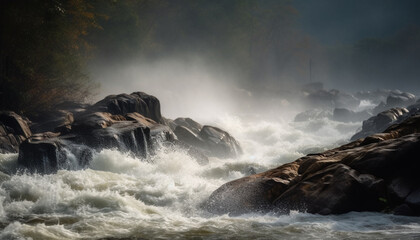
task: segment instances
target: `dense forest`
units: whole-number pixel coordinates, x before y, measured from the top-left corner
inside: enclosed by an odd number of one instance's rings
[[[51,108],[56,104],[66,101],[86,101],[97,92],[99,84],[90,78],[88,68],[89,64],[104,61],[108,63],[118,63],[141,57],[150,60],[187,53],[203,56],[207,59],[241,72],[243,79],[243,89],[250,85],[254,88],[276,89],[278,82],[297,82],[308,79],[308,62],[314,58],[314,71],[319,82],[328,78],[365,79],[375,77],[395,75],[418,63],[419,48],[412,48],[419,42],[420,30],[414,26],[388,39],[365,39],[350,46],[322,47],[295,26],[299,15],[291,0],[224,0],[207,1],[203,0],[92,0],[88,1],[78,0],[2,0],[1,5],[1,45],[0,108],[22,112],[34,111]],[[256,80],[263,80],[265,84],[258,85],[254,84]],[[417,70],[411,70],[411,76],[417,74]],[[399,71],[391,72],[389,66]]]

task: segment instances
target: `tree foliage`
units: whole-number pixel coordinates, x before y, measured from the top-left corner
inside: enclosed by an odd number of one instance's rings
[[[68,100],[83,100],[90,94],[93,89],[86,73],[85,64],[90,46],[85,38],[89,30],[98,26],[95,22],[95,14],[91,11],[91,7],[84,0],[32,0],[28,1],[16,0],[3,0],[1,4],[1,76],[0,87],[1,109],[7,109],[19,111],[33,111],[48,108],[57,103]]]
[[[173,55],[193,53],[233,67],[247,75],[251,79],[262,79],[272,75],[279,75],[287,70],[296,73],[302,62],[307,62],[306,48],[308,41],[292,28],[297,15],[289,0],[107,0],[1,0],[1,76],[0,89],[1,109],[6,109],[24,111],[48,108],[59,102],[70,100],[83,101],[95,89],[88,77],[86,66],[87,58],[93,53],[90,62],[110,61],[115,63],[132,58],[155,59]]]

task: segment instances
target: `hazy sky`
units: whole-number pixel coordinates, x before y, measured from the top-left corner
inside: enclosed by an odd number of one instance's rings
[[[377,37],[381,38],[386,37],[409,25],[415,24],[420,25],[420,0],[295,0],[294,4],[299,13],[299,22],[303,30],[311,35],[322,44],[346,44],[353,43],[361,38],[372,37]]]

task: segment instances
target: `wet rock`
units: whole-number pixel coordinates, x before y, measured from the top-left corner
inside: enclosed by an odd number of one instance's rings
[[[30,121],[17,114],[13,112],[7,111],[2,111],[0,114],[0,153],[14,153],[18,152],[20,143],[32,135],[29,125]]]
[[[159,100],[155,97],[142,92],[135,92],[131,94],[127,94],[111,95],[96,103],[90,108],[87,110],[94,112],[107,112],[113,115],[124,115],[128,113],[136,112],[144,116],[153,120],[158,123],[164,123],[161,114],[160,108],[160,104]]]
[[[351,211],[391,211],[397,214],[420,215],[420,194],[418,170],[420,166],[418,159],[420,144],[420,114],[409,118],[399,124],[394,125],[377,137],[378,141],[367,143],[361,139],[331,150],[303,157],[295,161],[270,170],[226,183],[213,192],[204,206],[210,212],[222,214],[226,213],[239,214],[262,211],[277,211],[282,214],[294,210],[322,214],[332,214],[345,213]]]
[[[215,156],[221,158],[237,157],[242,154],[242,150],[238,142],[228,133],[222,129],[211,126],[203,126],[200,124],[189,118],[177,118],[172,123],[177,125],[174,129],[174,133],[179,141],[190,146],[191,151],[195,152],[199,151],[203,155],[209,156],[210,157]]]
[[[292,210],[306,211],[310,213],[329,214],[334,214],[345,213],[351,211],[374,211],[380,210],[381,202],[379,201],[380,191],[376,190],[382,188],[378,185],[383,185],[383,180],[368,174],[361,174],[347,166],[343,164],[334,164],[321,170],[309,174],[296,184],[289,188],[275,200],[273,203],[278,210],[282,212]]]
[[[386,100],[386,102],[381,102],[378,106],[373,109],[373,113],[376,114],[387,110],[391,108],[402,107],[406,107],[410,105],[415,103],[416,98],[414,94],[398,91],[400,90],[395,90],[390,92]]]
[[[94,150],[88,146],[77,144],[71,141],[73,136],[70,135],[62,136],[58,133],[46,132],[48,133],[35,134],[30,138],[22,143],[20,146],[18,161],[19,165],[24,167],[32,172],[43,173],[51,173],[55,172],[59,169],[63,169],[74,170],[84,168],[92,159]]]
[[[355,140],[357,139],[366,137],[373,134],[381,132],[385,130],[390,126],[395,123],[399,122],[409,111],[405,108],[393,108],[388,110],[387,110],[376,115],[364,121],[362,127],[361,131],[352,136],[351,140]]]
[[[204,148],[209,151],[216,156],[224,158],[229,157],[236,157],[242,154],[242,150],[239,144],[230,134],[223,130],[215,127],[209,126],[203,126],[200,132],[199,136],[204,142]]]
[[[32,134],[28,124],[29,120],[25,119],[19,115],[13,112],[9,111],[1,111],[0,114],[0,121],[3,125],[8,127],[13,130],[15,135],[21,135],[26,138],[30,137]]]
[[[71,140],[76,143],[85,145],[97,150],[116,148],[123,152],[131,152],[140,157],[147,157],[150,151],[151,143],[150,128],[146,127],[140,123],[135,123],[128,121],[120,121],[112,124],[112,125],[102,128],[98,128],[84,129],[83,131],[77,132]]]
[[[198,135],[200,132],[202,128],[202,125],[196,122],[190,118],[178,118],[173,121],[177,126],[182,126],[189,130],[195,134]]]
[[[285,191],[290,184],[298,175],[297,171],[299,166],[298,163],[292,163],[286,164],[274,169],[270,170],[263,174],[256,174],[229,182],[223,185],[213,192],[209,198],[204,204],[204,208],[213,213],[222,214],[228,213],[234,215],[252,212],[263,212],[274,208],[273,207],[272,203],[279,194]]]
[[[22,143],[20,146],[18,162],[19,165],[24,166],[31,171],[34,171],[42,173],[49,173],[53,172],[57,169],[59,160],[61,158],[65,158],[64,154],[60,151],[61,145],[57,138],[52,140],[32,141],[28,140]]]
[[[143,124],[144,126],[151,127],[157,124],[155,121],[149,118],[147,118],[140,114],[136,112],[132,112],[134,113],[128,113],[125,115],[125,119],[128,120],[135,121],[135,122]]]
[[[57,132],[61,132],[65,133],[71,131],[71,125],[74,121],[73,113],[69,111],[63,110],[54,110],[56,111],[43,112],[39,113],[35,116],[29,116],[32,121],[31,129],[33,133],[51,132],[55,131]]]

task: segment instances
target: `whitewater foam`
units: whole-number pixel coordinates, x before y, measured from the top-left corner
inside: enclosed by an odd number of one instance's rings
[[[276,239],[280,238],[297,239],[330,239],[356,237],[363,238],[413,237],[420,233],[420,225],[417,218],[401,217],[375,213],[352,213],[336,216],[324,216],[295,212],[288,215],[259,214],[250,214],[234,217],[227,215],[213,215],[201,209],[200,205],[213,191],[226,182],[288,162],[304,155],[306,151],[320,151],[325,148],[338,145],[337,140],[346,141],[352,133],[339,129],[344,127],[350,129],[359,127],[361,124],[344,124],[325,119],[319,120],[317,131],[308,131],[312,123],[290,123],[286,121],[270,122],[266,120],[250,123],[235,117],[228,116],[218,120],[217,125],[227,130],[240,141],[245,153],[237,159],[226,159],[210,158],[208,165],[201,165],[184,150],[164,146],[146,161],[114,149],[107,149],[94,153],[92,160],[87,168],[74,170],[64,169],[52,174],[31,174],[17,171],[17,154],[0,154],[0,170],[13,175],[0,184],[0,213],[1,239],[80,239],[125,238],[129,237],[171,239],[200,238],[235,238]]]

